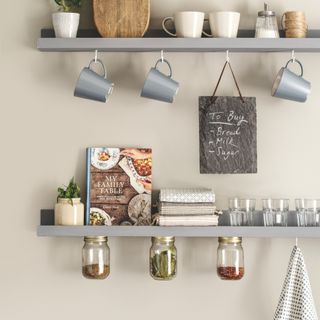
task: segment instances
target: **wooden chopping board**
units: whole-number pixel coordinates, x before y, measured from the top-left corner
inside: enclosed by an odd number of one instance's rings
[[[93,14],[96,27],[102,37],[142,37],[145,33],[149,25],[150,15],[150,0],[93,0]]]

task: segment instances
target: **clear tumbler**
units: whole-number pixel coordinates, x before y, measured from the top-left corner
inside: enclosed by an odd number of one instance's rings
[[[287,220],[289,208],[289,199],[263,199],[262,202],[263,211],[264,225],[267,226],[287,226]]]
[[[319,226],[320,204],[320,199],[297,199],[295,200],[296,206],[297,222],[298,226]]]
[[[253,226],[254,224],[254,216],[256,199],[246,199],[232,198],[230,199],[229,200],[229,209],[230,225],[233,226]]]

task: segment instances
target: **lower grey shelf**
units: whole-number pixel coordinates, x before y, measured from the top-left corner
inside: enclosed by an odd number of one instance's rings
[[[148,226],[113,226],[109,227],[101,226],[53,226],[44,225],[38,226],[37,233],[38,236],[47,237],[73,237],[94,236],[127,237],[140,237],[163,236],[190,237],[208,237],[231,236],[238,236],[256,238],[320,238],[320,227],[234,227],[227,226],[209,227],[170,227]]]
[[[54,211],[51,209],[42,209],[40,216],[40,225],[37,229],[37,235],[43,237],[73,237],[96,236],[125,237],[141,237],[164,236],[189,237],[208,237],[231,236],[238,236],[256,238],[320,238],[320,227],[297,227],[296,215],[294,211],[288,213],[288,227],[263,227],[263,220],[261,212],[257,212],[255,216],[255,227],[231,227],[229,224],[229,218],[227,210],[219,219],[219,226],[215,227],[185,227],[181,226],[173,227],[149,226],[58,226],[54,226]]]

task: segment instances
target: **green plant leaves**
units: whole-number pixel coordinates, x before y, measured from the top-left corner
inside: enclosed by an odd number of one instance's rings
[[[57,5],[58,5],[60,10],[64,12],[68,12],[74,9],[81,7],[82,3],[82,0],[54,0]]]
[[[154,255],[151,259],[150,264],[150,270],[153,276],[154,277],[158,279],[168,280],[172,278],[176,275],[176,256],[172,251],[168,250],[169,251],[163,251]]]
[[[70,199],[71,203],[73,203],[72,200],[74,198],[80,198],[80,188],[76,183],[73,176],[73,178],[70,181],[67,187],[63,188],[64,187],[60,187],[56,190],[58,191],[58,197],[56,198],[65,198]]]

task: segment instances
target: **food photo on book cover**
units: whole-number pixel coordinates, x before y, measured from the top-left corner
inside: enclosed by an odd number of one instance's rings
[[[93,147],[87,149],[87,198],[86,223],[92,225],[151,225],[151,201],[152,179],[152,150],[149,148],[123,148]]]

